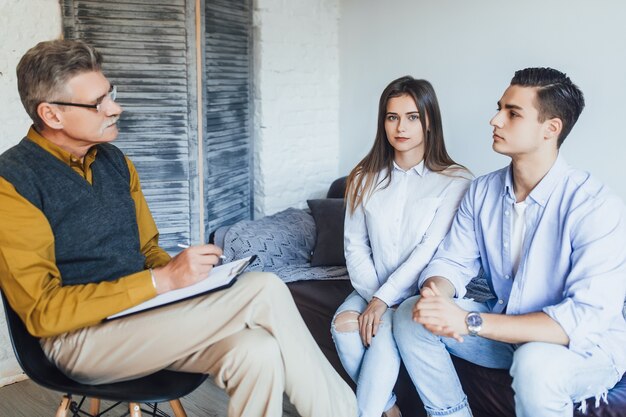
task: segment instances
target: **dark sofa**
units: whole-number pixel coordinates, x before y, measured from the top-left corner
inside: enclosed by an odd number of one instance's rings
[[[297,305],[311,333],[328,359],[347,381],[351,382],[343,369],[336,352],[329,330],[333,314],[346,297],[353,289],[348,281],[302,281],[288,284]],[[511,378],[506,370],[495,370],[478,366],[458,358],[452,357],[475,417],[514,417],[513,392],[511,388]],[[589,399],[586,415],[576,411],[574,416],[607,417],[626,417],[626,378],[623,378],[608,394],[608,405],[603,403],[595,409],[595,399]],[[421,402],[406,371],[402,368],[395,391],[404,417],[425,417],[426,415]],[[442,390],[448,388],[443,384]]]
[[[337,355],[330,333],[331,320],[337,308],[352,290],[351,283],[347,279],[324,280],[288,282],[288,286],[304,320],[321,349],[335,369],[353,386],[352,382],[344,371]],[[515,417],[511,378],[506,370],[497,370],[480,367],[458,358],[452,357],[474,415],[478,417]],[[608,393],[608,405],[603,402],[596,408],[594,398],[587,399],[587,413],[583,414],[575,408],[574,416],[607,417],[626,417],[626,378],[624,378]],[[423,406],[405,369],[403,367],[396,385],[395,392],[404,417],[426,417]],[[342,199],[345,186],[345,177],[333,182],[326,197],[332,199]],[[299,269],[290,270],[278,269],[279,274],[285,279],[289,274],[302,269],[311,269],[311,259],[300,261]],[[268,251],[280,252],[276,256],[282,259],[281,248],[292,246],[297,242],[273,242]],[[247,256],[248,253],[232,253],[229,247],[229,239],[224,240],[223,230],[215,243],[225,244],[225,254],[229,253],[233,256]],[[261,240],[269,236],[273,240],[276,234],[266,232],[273,227],[271,220],[263,223]],[[306,233],[312,232],[308,225],[298,224],[293,229],[304,229]],[[335,268],[329,268],[329,274],[339,275]],[[277,272],[267,265],[256,267]],[[442,383],[441,390],[447,389],[446,385]],[[251,234],[250,224],[245,227]],[[316,245],[315,241],[308,244]],[[318,226],[318,240],[320,231]],[[251,223],[262,223],[258,221]]]

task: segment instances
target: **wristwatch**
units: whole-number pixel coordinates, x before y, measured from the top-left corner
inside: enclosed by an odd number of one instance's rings
[[[482,317],[479,312],[475,311],[468,313],[465,319],[468,331],[470,336],[477,336],[482,329],[483,321]]]

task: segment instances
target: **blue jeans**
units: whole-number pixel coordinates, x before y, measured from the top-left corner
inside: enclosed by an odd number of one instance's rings
[[[451,354],[478,365],[491,368],[510,369],[515,397],[516,417],[546,416],[572,417],[573,412],[573,402],[595,396],[597,401],[601,398],[606,399],[606,394],[621,378],[608,355],[598,348],[591,351],[587,357],[571,352],[566,346],[536,342],[514,345],[478,337],[466,336],[463,343],[433,334],[412,320],[412,309],[419,296],[408,299],[400,305],[395,315],[393,332],[403,361],[429,415],[436,416],[470,417],[472,414],[451,359]],[[488,312],[487,305],[460,298],[456,303],[466,311]]]
[[[392,407],[396,401],[393,388],[397,380],[400,366],[400,356],[392,333],[393,309],[388,309],[383,315],[377,332],[369,348],[365,349],[358,331],[341,332],[337,331],[334,318],[331,331],[339,357],[345,370],[357,385],[357,404],[360,417],[370,416],[380,417],[382,413]],[[360,313],[364,311],[368,303],[355,291],[349,295],[337,311],[335,318],[341,313],[350,311]]]

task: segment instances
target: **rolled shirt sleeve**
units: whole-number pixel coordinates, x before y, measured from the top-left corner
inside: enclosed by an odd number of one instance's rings
[[[566,278],[563,291],[564,299],[556,305],[544,307],[543,311],[562,327],[570,339],[569,347],[572,351],[585,355],[589,347],[598,344],[602,336],[610,327],[616,317],[620,318],[626,292],[626,246],[623,241],[626,234],[626,223],[623,205],[615,196],[604,199],[596,199],[576,211],[577,218],[572,227],[571,271]]]

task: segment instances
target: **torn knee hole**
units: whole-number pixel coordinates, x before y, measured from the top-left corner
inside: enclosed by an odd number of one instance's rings
[[[338,332],[355,332],[359,329],[358,325],[358,321],[359,313],[355,311],[347,311],[339,313],[335,318],[334,323],[335,330]]]

